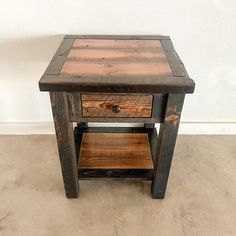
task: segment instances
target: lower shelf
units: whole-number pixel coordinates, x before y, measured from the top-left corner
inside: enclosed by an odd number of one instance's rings
[[[83,133],[79,154],[78,160],[79,176],[81,178],[109,177],[118,178],[142,178],[151,179],[153,172],[153,164],[148,135],[147,133]]]

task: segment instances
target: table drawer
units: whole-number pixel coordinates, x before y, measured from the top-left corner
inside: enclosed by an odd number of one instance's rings
[[[101,117],[107,118],[112,117],[128,117],[143,118],[147,118],[151,117],[152,109],[152,105],[153,95],[144,95],[110,94],[81,94],[81,100],[82,116],[87,118],[98,117],[103,118]]]

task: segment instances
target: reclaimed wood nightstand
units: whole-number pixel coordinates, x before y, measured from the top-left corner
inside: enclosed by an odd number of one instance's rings
[[[49,91],[50,95],[62,172],[66,194],[67,198],[77,198],[79,191],[79,179],[104,177],[121,178],[142,178],[152,180],[151,194],[153,198],[164,198],[179,125],[184,98],[186,93],[193,93],[195,85],[193,80],[189,77],[168,36],[81,36],[67,35],[64,39],[39,82],[40,91]],[[88,127],[87,122],[107,122],[144,123],[143,127]],[[161,123],[158,135],[154,123]]]

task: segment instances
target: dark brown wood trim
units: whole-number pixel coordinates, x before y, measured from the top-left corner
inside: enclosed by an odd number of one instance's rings
[[[48,75],[44,75],[39,82],[39,86],[41,91],[60,91],[83,92],[87,92],[120,93],[146,93],[150,94],[165,93],[193,93],[195,84],[193,80],[182,77],[135,77],[121,77],[123,78],[115,77],[74,77],[64,76]],[[124,81],[123,83],[119,81]]]
[[[163,121],[164,113],[165,110],[166,100],[167,95],[165,94],[156,94],[153,96],[152,113],[152,117],[155,118],[159,118],[161,122]]]
[[[163,49],[165,52],[169,63],[172,70],[174,76],[182,76],[188,78],[190,78],[189,77],[186,70],[184,65],[177,53],[173,45],[171,40],[170,39],[168,40],[161,40],[161,44]]]
[[[78,134],[82,132],[85,133],[151,133],[154,131],[150,128],[140,127],[89,127],[85,128],[79,127],[75,127],[74,132],[76,136],[77,132]]]
[[[153,176],[153,170],[151,169],[82,169],[80,168],[78,169],[79,179],[104,178],[136,178],[140,179],[151,180]]]
[[[74,41],[74,39],[64,39],[61,43],[59,47],[49,64],[44,74],[45,75],[55,75],[60,74],[60,72],[62,68],[70,50],[73,45]]]
[[[85,39],[116,39],[133,40],[140,40],[138,39],[145,40],[161,40],[170,39],[170,37],[169,36],[161,35],[65,35],[64,39],[80,39],[78,38]]]
[[[68,103],[69,111],[70,121],[73,122],[81,122],[82,112],[81,106],[81,102],[80,93],[67,93]]]

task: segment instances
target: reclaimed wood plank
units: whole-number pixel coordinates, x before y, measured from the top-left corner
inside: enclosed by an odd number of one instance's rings
[[[92,62],[72,61],[66,61],[63,66],[61,71],[61,75],[84,76],[92,76],[96,77],[105,76],[130,76],[128,75],[137,76],[171,76],[172,74],[171,68],[167,62],[154,62],[146,63],[148,62],[143,62],[137,63],[139,62],[122,63],[116,62],[118,63],[104,63]]]
[[[134,50],[126,49],[94,49],[90,49],[84,48],[86,49],[71,49],[68,55],[67,60],[78,61],[99,62],[108,62],[113,63],[120,62],[124,62],[128,63],[133,62],[166,62],[167,60],[166,56],[163,50],[160,48],[150,50],[140,49],[132,49]]]
[[[73,48],[114,48],[127,48],[131,49],[136,48],[156,48],[161,47],[161,44],[159,40],[136,40],[132,39],[132,40],[106,39],[75,39],[73,46]]]

